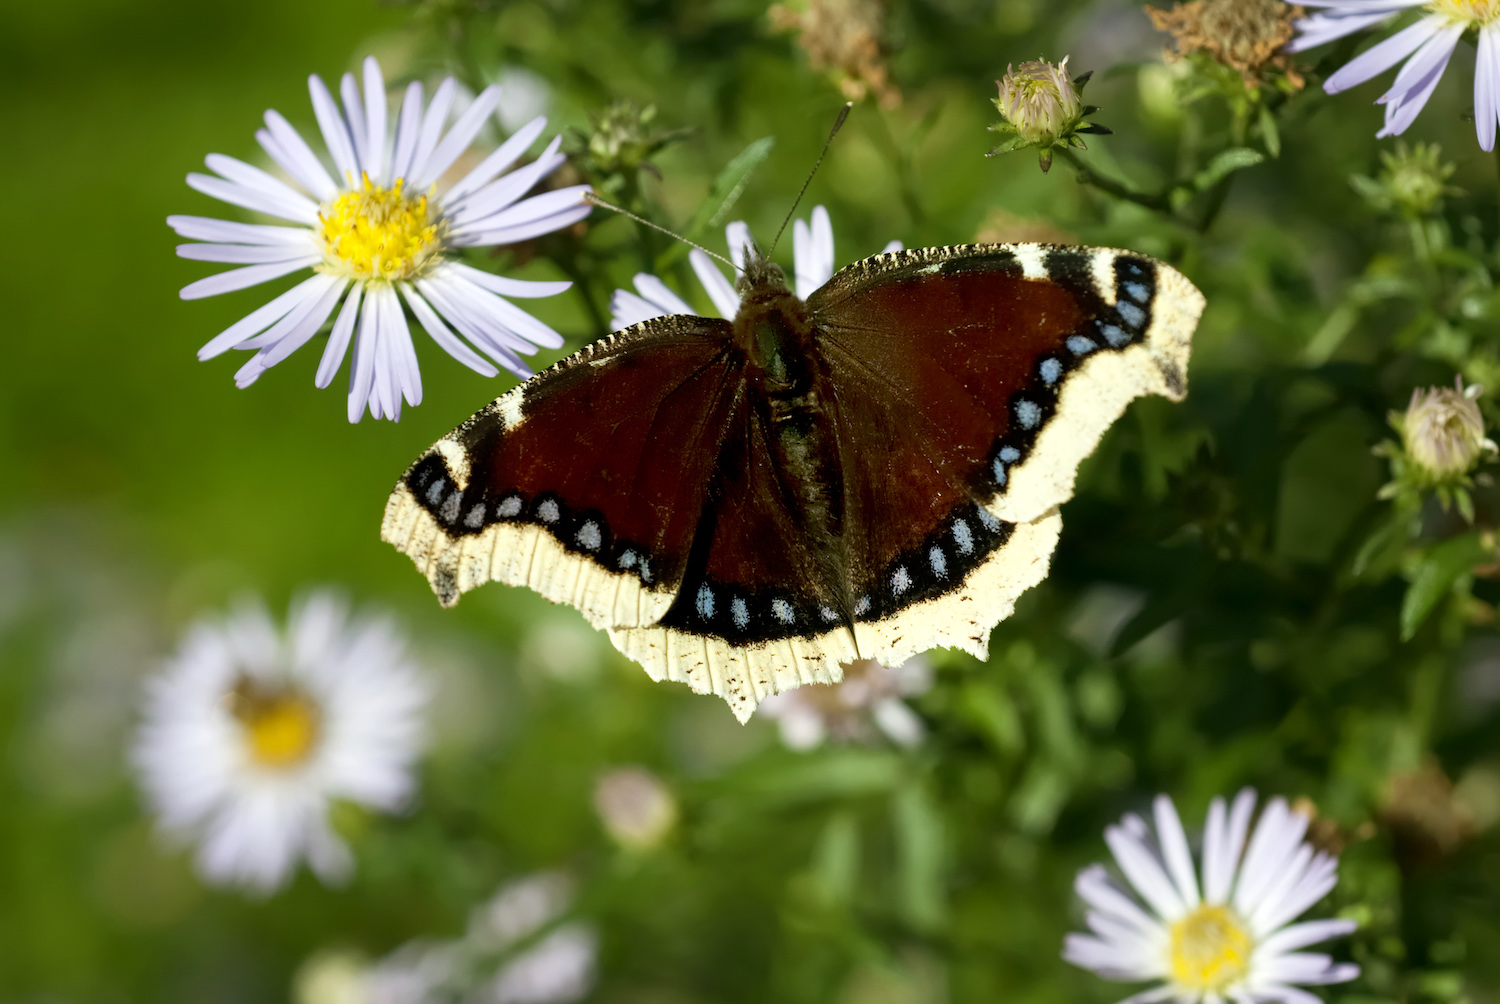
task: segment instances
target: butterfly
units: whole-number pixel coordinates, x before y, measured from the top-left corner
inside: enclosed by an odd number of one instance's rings
[[[446,607],[488,580],[528,586],[553,602],[570,604],[650,675],[723,697],[742,722],[772,693],[807,684],[838,682],[842,663],[870,657],[892,666],[934,646],[957,647],[985,659],[990,631],[1047,572],[1078,466],[1132,399],[1148,393],[1183,399],[1191,338],[1206,301],[1188,279],[1166,264],[1129,251],[1034,244],[974,244],[895,251],[853,263],[803,300],[790,291],[781,270],[752,248],[739,281],[741,304],[734,320],[678,315],[656,317],[597,341],[495,400],[429,449],[403,474],[387,504],[381,537],[411,557]]]

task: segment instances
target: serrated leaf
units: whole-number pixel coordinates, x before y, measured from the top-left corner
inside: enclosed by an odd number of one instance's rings
[[[1194,186],[1199,191],[1206,190],[1236,171],[1258,165],[1266,159],[1264,154],[1253,149],[1242,147],[1236,147],[1223,151],[1214,157],[1208,166],[1194,177]]]
[[[1404,598],[1400,618],[1400,636],[1403,641],[1410,640],[1437,605],[1474,566],[1491,556],[1483,546],[1478,532],[1471,532],[1440,543],[1423,555],[1417,565]]]

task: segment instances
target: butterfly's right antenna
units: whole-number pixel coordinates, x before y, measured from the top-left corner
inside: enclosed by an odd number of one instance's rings
[[[842,127],[852,108],[854,102],[850,101],[846,103],[840,112],[829,134],[822,151],[819,156],[792,205],[767,253],[765,257],[769,257],[792,218],[795,211],[826,155],[834,138]]]
[[[650,221],[623,208],[614,205],[599,197],[593,191],[584,193],[585,200],[599,207],[617,212],[639,223],[683,242],[722,262],[736,271],[743,271],[728,259],[668,229]]]

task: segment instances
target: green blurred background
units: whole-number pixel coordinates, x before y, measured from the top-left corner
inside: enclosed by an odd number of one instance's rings
[[[451,937],[503,879],[539,868],[568,869],[602,941],[597,1001],[1109,1001],[1126,992],[1060,962],[1061,937],[1080,923],[1069,886],[1076,868],[1104,857],[1102,826],[1168,790],[1195,827],[1210,797],[1245,785],[1314,802],[1347,849],[1344,882],[1329,905],[1367,922],[1349,947],[1368,974],[1333,1000],[1494,1001],[1499,990],[1500,645],[1459,596],[1408,644],[1396,637],[1402,575],[1353,576],[1351,559],[1384,512],[1372,446],[1416,382],[1451,382],[1453,367],[1400,341],[1405,308],[1363,313],[1329,359],[1306,350],[1351,281],[1371,268],[1400,271],[1402,231],[1377,221],[1346,180],[1376,170],[1377,83],[1333,101],[1308,92],[1282,109],[1281,158],[1240,175],[1216,223],[1203,237],[1081,187],[1062,163],[1043,177],[1027,152],[989,161],[992,83],[1008,62],[1070,54],[1116,137],[1091,142],[1090,163],[1154,186],[1225,131],[1222,113],[1175,101],[1151,25],[1132,2],[898,0],[885,27],[900,107],[859,104],[802,206],[829,206],[842,265],[899,237],[911,247],[976,239],[1062,239],[1135,248],[1172,259],[1210,295],[1185,406],[1138,401],[1085,468],[1052,575],[995,634],[989,663],[938,652],[936,687],[915,703],[931,734],[917,752],[862,745],[791,754],[764,720],[739,727],[721,702],[650,682],[571,612],[495,584],[444,613],[406,559],[378,541],[379,515],[396,476],[432,441],[512,383],[478,378],[419,340],[426,400],[397,423],[347,424],[342,386],[314,391],[312,347],[237,392],[230,358],[197,363],[196,348],[270,295],[262,288],[185,304],[176,290],[210,269],[174,258],[168,213],[240,216],[183,185],[209,151],[254,158],[253,132],[267,107],[308,128],[307,73],[333,78],[373,51],[393,81],[451,71],[475,85],[522,66],[550,84],[552,128],[579,128],[615,98],[657,105],[659,125],[696,131],[662,153],[638,203],[670,225],[685,225],[728,160],[762,136],[776,143],[732,215],[774,232],[843,98],[754,0],[371,3],[366,1],[8,3],[0,46],[6,239],[0,242],[6,316],[0,350],[0,1001],[286,1001],[299,965],[330,949],[377,957],[413,937]],[[408,816],[340,818],[361,862],[351,886],[326,890],[307,875],[267,902],[202,887],[184,855],[159,843],[123,761],[142,681],[190,623],[250,591],[280,610],[299,589],[322,582],[400,615],[441,687],[419,801]],[[1412,135],[1439,140],[1459,168],[1447,225],[1491,253],[1499,213],[1494,166],[1474,145],[1462,55]],[[682,806],[677,832],[649,853],[616,848],[595,819],[589,796],[601,770],[634,762],[657,772]],[[557,238],[526,264],[506,255],[489,264],[535,279],[583,268],[599,305],[643,263],[631,224],[596,217],[586,238]],[[535,306],[577,346],[599,334],[572,293]],[[1488,301],[1470,316],[1475,354],[1496,339]],[[1404,815],[1390,806],[1402,778],[1427,800]]]

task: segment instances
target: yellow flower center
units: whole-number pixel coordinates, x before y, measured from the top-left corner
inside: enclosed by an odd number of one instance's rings
[[[441,247],[442,223],[431,213],[426,194],[413,198],[403,194],[404,179],[397,179],[390,188],[373,185],[365,174],[360,185],[333,198],[320,208],[321,229],[317,232],[325,259],[319,270],[360,280],[404,280],[419,276]]]
[[[312,753],[319,737],[321,716],[318,707],[306,694],[294,688],[270,686],[242,677],[228,696],[229,708],[242,727],[245,742],[253,762],[258,766],[273,769],[288,769],[302,765]]]
[[[1447,17],[1453,21],[1468,25],[1487,24],[1500,18],[1500,0],[1432,0],[1426,6],[1428,10]]]
[[[1198,991],[1222,994],[1226,989],[1247,974],[1254,944],[1243,923],[1232,911],[1223,906],[1203,904],[1170,927],[1170,966],[1173,979],[1180,985]]]

